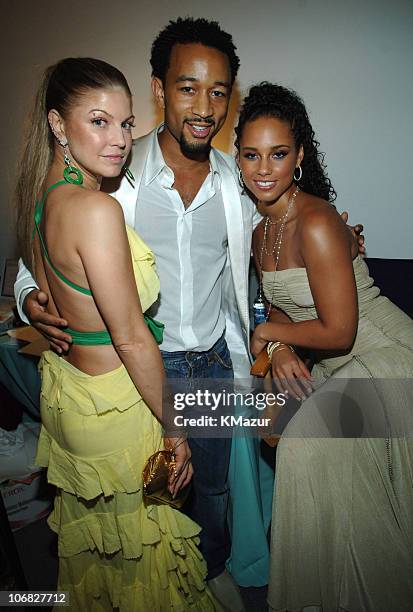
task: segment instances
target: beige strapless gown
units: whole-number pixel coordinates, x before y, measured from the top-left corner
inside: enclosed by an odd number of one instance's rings
[[[359,256],[353,263],[358,293],[359,321],[357,336],[352,351],[348,355],[323,358],[313,369],[317,390],[302,406],[285,430],[278,446],[272,528],[269,603],[272,610],[292,612],[302,610],[392,612],[412,611],[413,604],[413,321],[379,292],[370,277],[365,263]],[[296,322],[317,318],[305,268],[276,272],[264,272],[263,285],[268,300],[275,294],[274,304],[285,312]],[[343,404],[340,399],[348,390],[350,379],[363,379],[358,396]],[[349,424],[345,413],[349,405],[354,414]]]

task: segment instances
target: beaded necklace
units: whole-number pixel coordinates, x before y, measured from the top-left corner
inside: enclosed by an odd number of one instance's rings
[[[275,295],[275,277],[278,266],[283,238],[284,229],[290,213],[300,189],[298,185],[291,196],[285,213],[280,219],[273,223],[267,215],[265,220],[264,229],[264,233],[260,255],[260,278],[258,295],[253,306],[254,312],[261,312],[261,320],[255,322],[267,322],[269,318],[271,311]],[[273,256],[275,261],[275,267],[270,301],[267,313],[264,316],[265,310],[264,304],[263,281],[262,263],[264,251],[267,256]],[[267,247],[268,231],[268,225],[276,225],[280,223],[279,229],[272,247],[269,251]]]

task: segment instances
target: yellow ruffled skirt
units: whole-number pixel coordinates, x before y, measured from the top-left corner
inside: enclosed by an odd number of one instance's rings
[[[42,427],[37,454],[37,465],[47,467],[48,481],[58,488],[54,508],[48,523],[58,536],[59,570],[58,589],[70,592],[70,608],[90,612],[118,609],[125,612],[184,611],[188,610],[209,611],[219,609],[205,585],[206,565],[198,548],[200,527],[182,513],[165,505],[145,505],[142,498],[142,468],[147,458],[161,447],[161,427],[136,390],[124,366],[103,375],[90,376],[78,370],[49,350],[43,355],[39,366],[42,377],[41,406]]]

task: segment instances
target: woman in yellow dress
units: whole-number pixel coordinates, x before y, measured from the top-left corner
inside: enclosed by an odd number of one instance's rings
[[[69,591],[71,608],[86,611],[119,609],[124,611],[215,610],[215,604],[205,586],[206,565],[197,547],[199,527],[183,514],[167,505],[145,505],[142,496],[142,469],[147,458],[162,447],[176,447],[177,469],[168,486],[174,495],[191,480],[190,450],[185,439],[162,439],[162,387],[164,375],[160,353],[143,314],[157,298],[159,287],[153,254],[134,231],[125,225],[122,209],[116,200],[100,191],[101,178],[117,177],[123,170],[132,144],[133,114],[129,87],[123,74],[105,62],[89,58],[67,59],[48,68],[38,92],[24,148],[17,188],[20,242],[26,267],[32,270],[41,290],[48,294],[50,311],[69,329],[74,342],[67,354],[45,351],[39,365],[42,377],[41,404],[42,427],[37,456],[38,464],[47,467],[48,480],[58,488],[49,524],[58,535],[59,590]]]

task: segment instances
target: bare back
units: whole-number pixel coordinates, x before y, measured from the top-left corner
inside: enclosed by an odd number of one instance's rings
[[[75,284],[90,290],[90,284],[82,255],[95,240],[95,227],[110,206],[119,208],[119,204],[108,195],[75,185],[67,184],[58,187],[47,196],[40,227],[49,256],[54,267]],[[42,252],[39,238],[36,234],[34,245],[36,278],[41,289],[50,296],[49,307],[50,312],[67,320],[70,328],[86,332],[106,330],[107,328],[93,296],[84,294],[74,289],[58,277]],[[103,373],[118,367],[121,363],[113,345],[99,346],[87,346],[73,345],[68,354],[63,357],[77,368],[91,375]],[[95,245],[93,266],[104,281],[105,265],[105,258],[100,256],[98,245]],[[113,227],[113,241],[118,236],[124,234],[123,247],[128,251],[124,220],[120,219]],[[116,300],[112,299],[113,307],[116,307]]]

